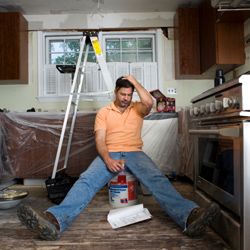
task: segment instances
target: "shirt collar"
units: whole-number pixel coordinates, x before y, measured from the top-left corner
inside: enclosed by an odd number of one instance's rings
[[[113,101],[112,102],[108,107],[110,109],[112,109],[116,111],[120,112],[115,105],[115,103],[114,105],[115,100]],[[128,108],[132,108],[134,106],[134,102],[131,101],[130,106],[129,104]]]

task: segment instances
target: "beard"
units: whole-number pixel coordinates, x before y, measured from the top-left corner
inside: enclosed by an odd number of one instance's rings
[[[119,101],[119,105],[122,107],[128,107],[129,106],[131,101],[127,101],[125,102],[123,101]]]

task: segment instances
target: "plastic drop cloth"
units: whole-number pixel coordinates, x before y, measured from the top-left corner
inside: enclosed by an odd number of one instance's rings
[[[26,113],[0,113],[0,143],[1,147],[0,170],[0,180],[2,184],[16,178],[46,178],[51,177],[65,114],[61,113],[31,112]],[[158,167],[164,174],[169,175],[174,171],[178,174],[178,149],[177,145],[178,123],[177,113],[153,113],[145,118],[142,133],[142,137],[144,144],[143,149],[152,159]],[[90,164],[97,155],[93,130],[96,112],[78,112],[74,129],[66,173],[73,177],[78,177]],[[68,123],[58,166],[58,169],[62,168],[67,145],[68,134],[71,122],[72,115],[70,115]]]
[[[2,184],[7,183],[7,182],[12,180],[16,177],[14,169],[11,165],[9,159],[9,155],[7,149],[5,139],[6,141],[6,134],[4,129],[1,125],[1,118],[0,121],[0,161],[0,184]]]
[[[2,184],[14,178],[46,178],[51,177],[53,169],[65,113],[27,112],[29,113],[0,113],[0,142],[1,148],[0,171],[0,179]],[[75,125],[66,172],[73,177],[78,177],[82,172],[86,170],[89,165],[97,155],[93,131],[96,113],[78,112]],[[72,116],[70,114],[68,122],[59,162],[58,169],[63,168],[64,159],[67,146],[67,142]]]
[[[180,169],[180,173],[188,177],[192,180],[193,180],[193,167],[194,169],[193,156],[194,148],[193,137],[190,133],[189,135],[189,130],[192,126],[192,125],[189,112],[190,112],[190,107],[188,106],[183,108],[178,112],[179,122],[178,131],[179,149]]]
[[[153,113],[145,118],[144,121],[142,131],[142,138],[144,145],[143,150],[153,161],[160,170],[166,175],[172,175],[172,171],[173,172],[179,173],[178,148],[178,113]]]

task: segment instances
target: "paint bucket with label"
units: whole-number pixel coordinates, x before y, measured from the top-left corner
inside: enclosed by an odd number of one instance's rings
[[[125,169],[124,171],[120,171],[118,175],[113,178],[108,182],[109,196],[109,202],[111,206],[115,208],[119,208],[133,205],[137,204],[138,194],[138,182],[134,175],[132,175],[129,171]]]

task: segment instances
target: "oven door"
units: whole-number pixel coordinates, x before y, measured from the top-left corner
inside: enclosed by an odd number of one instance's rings
[[[241,182],[243,155],[242,123],[228,126],[212,126],[199,128],[190,130],[189,132],[194,135],[194,175],[195,188],[199,188],[236,214],[240,216],[241,212],[241,194],[242,196],[241,187]]]

